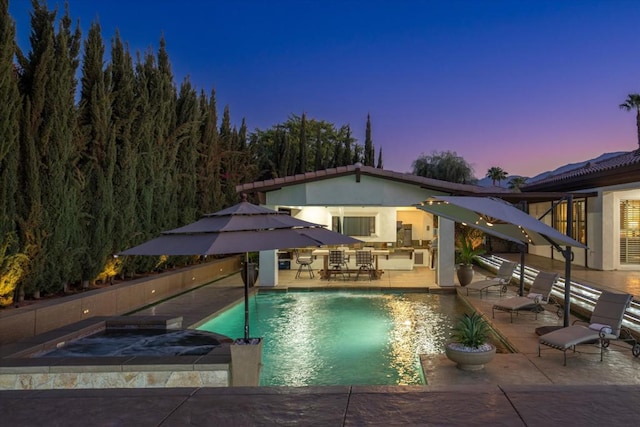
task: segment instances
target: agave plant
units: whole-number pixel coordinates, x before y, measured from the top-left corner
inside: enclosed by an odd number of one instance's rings
[[[489,328],[486,322],[478,312],[474,312],[470,314],[465,313],[458,321],[454,327],[452,337],[456,342],[466,347],[473,348],[477,348],[486,343],[489,332]]]

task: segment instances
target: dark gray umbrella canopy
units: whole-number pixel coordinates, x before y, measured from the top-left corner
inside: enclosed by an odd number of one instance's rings
[[[243,201],[231,207],[212,214],[206,215],[196,222],[174,229],[162,232],[161,236],[119,253],[118,255],[172,255],[176,256],[189,255],[208,255],[245,253],[245,269],[248,263],[247,252],[313,246],[360,243],[362,241],[326,229],[321,225],[297,219],[285,213],[275,211]],[[245,338],[249,338],[248,303],[248,284],[245,282]]]
[[[328,230],[321,225],[297,219],[285,213],[275,211],[246,202],[241,203],[213,214],[206,215],[192,224],[162,232],[161,236],[124,251],[118,255],[209,255],[237,253],[266,250],[335,244],[346,244],[361,243],[356,239]]]
[[[245,252],[324,245],[329,244],[353,243],[353,239],[347,242],[343,239],[339,241],[332,236],[333,232],[322,228],[316,229],[273,229],[242,231],[210,232],[194,233],[183,233],[165,232],[161,236],[124,251],[118,255],[170,255],[174,256],[189,255],[209,255],[241,253]],[[313,234],[313,238],[308,234]]]
[[[437,196],[424,202],[416,207],[457,222],[463,223],[509,241],[520,243],[538,245],[547,245],[552,244],[583,248],[586,246],[522,211],[505,201],[487,197]]]
[[[436,196],[416,206],[418,208],[453,221],[467,225],[503,239],[521,244],[544,245],[552,245],[559,249],[561,245],[567,246],[568,250],[561,250],[566,261],[565,286],[565,326],[568,326],[570,305],[570,247],[586,248],[585,245],[564,234],[524,212],[504,200],[484,197],[447,196]]]

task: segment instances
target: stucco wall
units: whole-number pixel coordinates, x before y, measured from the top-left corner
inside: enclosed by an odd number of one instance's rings
[[[0,312],[0,345],[8,344],[65,326],[93,316],[110,316],[121,315],[160,301],[183,292],[201,286],[240,270],[240,257],[230,257],[180,269],[122,283],[106,288],[91,291],[46,302],[42,302],[16,309]]]
[[[402,206],[411,206],[424,200],[433,195],[445,195],[441,192],[427,190],[414,185],[363,175],[357,183],[354,175],[335,178],[288,186],[276,191],[271,191],[266,194],[266,204],[273,206],[281,205],[286,206],[383,206],[391,207]]]
[[[603,251],[604,227],[604,219],[602,214],[603,210],[603,198],[601,193],[598,197],[594,197],[587,199],[587,242],[588,248],[586,252],[586,265],[590,268],[604,270],[605,263],[604,256],[612,257],[610,251]]]

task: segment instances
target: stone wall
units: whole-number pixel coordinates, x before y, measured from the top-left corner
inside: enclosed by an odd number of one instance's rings
[[[230,257],[183,268],[179,270],[167,272],[121,283],[106,288],[88,291],[75,295],[0,312],[0,345],[4,345],[37,335],[95,316],[114,316],[123,315],[240,271],[241,257]]]
[[[0,367],[0,390],[24,390],[69,389],[132,388],[183,387],[229,387],[229,364],[200,364],[196,363],[186,364],[176,363],[176,357],[165,365],[154,365],[142,364],[138,366],[116,365],[54,366]]]

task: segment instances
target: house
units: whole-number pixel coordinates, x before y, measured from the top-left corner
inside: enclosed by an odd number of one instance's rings
[[[572,236],[577,240],[588,245],[588,250],[574,250],[574,263],[589,268],[603,270],[640,270],[640,149],[618,155],[604,160],[590,162],[569,171],[549,176],[522,187],[522,193],[559,192],[571,192],[573,196],[573,219]],[[567,201],[556,203],[547,201],[529,204],[529,213],[535,216],[539,216],[546,212],[550,212],[547,218],[549,224],[562,231],[566,230]],[[529,248],[529,252],[553,258],[560,258],[561,254],[549,248]]]
[[[272,209],[284,211],[300,219],[324,225],[333,230],[345,233],[362,240],[366,246],[389,250],[389,256],[380,260],[382,269],[411,269],[418,265],[436,268],[436,282],[441,286],[454,286],[454,222],[441,218],[435,218],[430,214],[414,207],[431,196],[454,195],[479,195],[499,197],[511,202],[526,202],[541,207],[556,202],[563,197],[565,193],[545,192],[512,193],[508,190],[453,183],[369,167],[357,164],[348,166],[257,182],[243,184],[236,187],[236,192],[254,195],[260,204]],[[278,282],[278,251],[263,251],[260,255],[260,281],[262,286],[275,286]],[[432,244],[437,236],[437,245]]]

